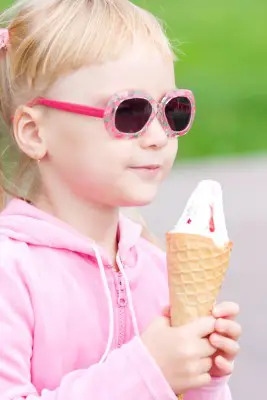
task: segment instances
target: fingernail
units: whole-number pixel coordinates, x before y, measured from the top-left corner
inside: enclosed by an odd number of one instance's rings
[[[213,309],[213,313],[216,317],[217,314],[219,314],[219,309],[216,305]]]
[[[164,307],[162,314],[164,317],[170,318],[171,311],[170,310],[170,306],[165,306],[167,307]]]

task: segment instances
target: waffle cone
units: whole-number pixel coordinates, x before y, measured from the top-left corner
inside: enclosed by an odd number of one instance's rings
[[[229,263],[232,244],[230,242],[225,246],[220,248],[216,246],[211,238],[205,237],[200,235],[177,233],[167,233],[166,237],[167,243],[167,259],[169,283],[171,311],[171,320],[173,326],[179,326],[188,323],[198,317],[209,315],[218,295],[226,273]]]

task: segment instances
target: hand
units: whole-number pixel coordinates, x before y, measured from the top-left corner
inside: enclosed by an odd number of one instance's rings
[[[241,334],[241,327],[235,320],[239,313],[239,306],[235,303],[225,302],[215,306],[213,313],[214,318],[216,318],[215,331],[209,338],[210,344],[216,348],[217,352],[213,355],[212,362],[212,367],[209,374],[213,377],[220,377],[228,375],[233,372],[233,361],[236,357],[240,348],[238,342],[237,342]]]
[[[141,336],[142,341],[160,368],[166,379],[176,394],[183,393],[190,389],[198,388],[209,384],[211,380],[209,372],[212,366],[212,361],[211,357],[216,351],[207,338],[214,331],[216,320],[212,317],[198,318],[193,322],[178,328],[170,326],[170,319],[166,317],[160,317],[153,322]]]

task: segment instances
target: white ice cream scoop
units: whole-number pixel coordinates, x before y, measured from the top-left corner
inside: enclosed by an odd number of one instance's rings
[[[218,247],[222,247],[229,242],[223,207],[223,199],[221,186],[218,182],[210,180],[202,180],[193,192],[189,199],[182,215],[175,227],[170,233],[181,233],[196,234],[212,238],[214,242]]]

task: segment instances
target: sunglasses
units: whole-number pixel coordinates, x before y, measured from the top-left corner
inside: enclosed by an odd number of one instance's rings
[[[157,117],[165,132],[168,137],[177,137],[185,135],[191,129],[195,114],[195,101],[193,93],[189,90],[177,89],[166,94],[159,103],[145,93],[140,91],[126,91],[117,93],[110,98],[105,109],[90,107],[83,105],[57,101],[41,97],[35,99],[27,104],[31,107],[39,105],[67,112],[103,119],[106,129],[113,137],[120,138],[135,138],[143,135],[154,118]]]

